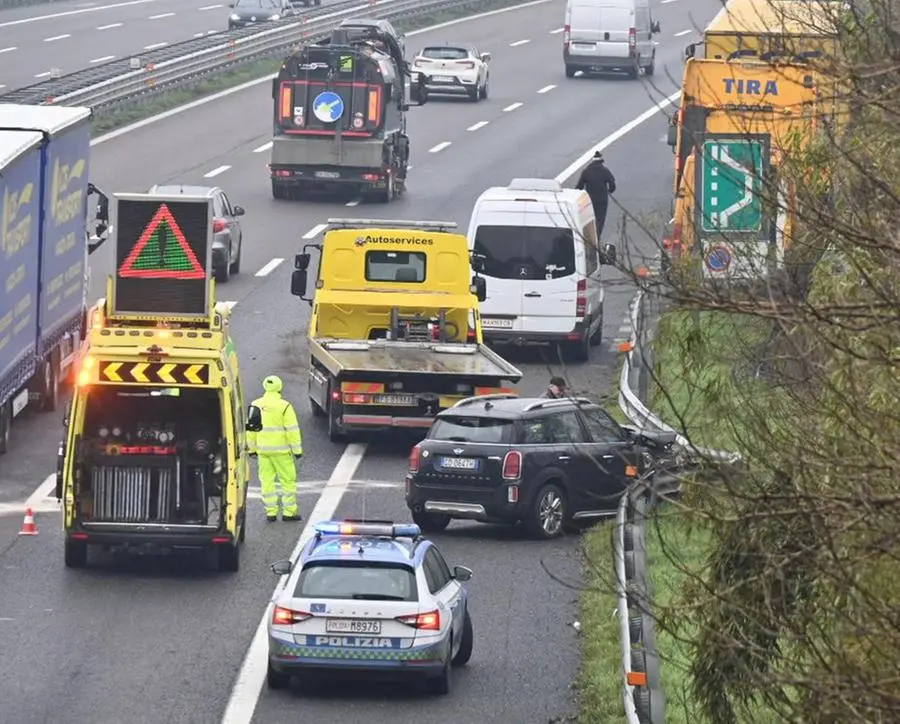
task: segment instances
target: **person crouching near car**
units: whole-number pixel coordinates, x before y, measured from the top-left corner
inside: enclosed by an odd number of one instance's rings
[[[568,393],[565,379],[555,376],[550,379],[548,388],[542,396],[543,398],[556,399],[562,399],[568,397]]]

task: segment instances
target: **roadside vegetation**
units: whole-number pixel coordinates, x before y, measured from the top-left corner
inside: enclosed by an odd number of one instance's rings
[[[162,92],[146,99],[135,99],[134,103],[106,111],[96,113],[93,126],[95,134],[102,134],[186,104],[190,102],[242,84],[274,74],[280,66],[281,58],[257,61],[207,78],[199,79],[194,85]],[[472,2],[463,7],[449,9],[395,22],[395,27],[401,32],[407,32],[495,9],[521,4],[525,0],[483,0],[479,2]],[[408,52],[414,52],[414,48],[410,47]]]
[[[661,509],[658,525],[648,528],[658,645],[662,653],[668,721],[696,724],[890,722],[900,719],[900,600],[897,472],[900,468],[900,85],[900,36],[889,0],[873,0],[867,3],[833,5],[841,15],[840,53],[815,63],[823,106],[833,105],[835,114],[806,129],[809,142],[789,151],[779,169],[777,187],[768,179],[764,191],[769,208],[794,211],[792,241],[781,268],[760,285],[701,284],[691,260],[676,268],[668,281],[644,287],[667,298],[668,313],[662,318],[655,348],[657,410],[697,446],[729,449],[742,455],[738,466],[708,461],[713,480],[689,485],[681,502]],[[596,555],[612,555],[596,542]]]

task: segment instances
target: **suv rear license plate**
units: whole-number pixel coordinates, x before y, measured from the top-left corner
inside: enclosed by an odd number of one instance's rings
[[[398,394],[377,394],[374,399],[375,404],[406,406],[415,406],[417,403],[417,399],[414,395]]]
[[[381,634],[381,621],[375,620],[353,619],[326,619],[326,633]]]
[[[454,76],[436,75],[432,78],[436,82],[454,83],[455,79]]]
[[[479,460],[472,458],[442,457],[440,460],[440,466],[447,469],[470,470],[477,470],[479,466]]]
[[[513,326],[513,320],[504,318],[486,318],[482,317],[481,321],[484,328],[505,328],[511,329]]]
[[[335,179],[340,178],[340,172],[332,171],[318,171],[314,173],[316,178],[331,179]]]

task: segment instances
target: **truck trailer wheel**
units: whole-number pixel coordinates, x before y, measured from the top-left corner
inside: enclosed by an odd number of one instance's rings
[[[64,558],[66,567],[71,568],[84,568],[87,564],[88,550],[88,546],[86,542],[67,539],[64,544]]]
[[[0,454],[4,454],[8,451],[12,422],[12,411],[11,407],[12,401],[8,400],[7,402],[0,404]]]

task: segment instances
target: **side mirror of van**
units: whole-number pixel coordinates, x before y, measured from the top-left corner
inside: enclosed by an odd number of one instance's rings
[[[423,105],[427,102],[428,96],[424,75],[418,72],[413,72],[410,77],[409,94],[410,105],[414,105],[419,106]]]
[[[293,563],[289,560],[280,560],[270,565],[270,570],[277,575],[286,575],[290,573],[293,567]]]
[[[485,63],[489,63],[491,61],[492,57],[491,53],[487,52],[483,52],[480,56],[481,60]]]
[[[659,34],[661,31],[661,29],[659,21],[653,21],[651,25],[651,32],[654,34]]]
[[[304,253],[295,254],[294,262],[294,266],[296,270],[304,271],[308,269],[310,262],[310,254],[305,252]]]
[[[292,273],[291,282],[291,294],[305,300],[307,285],[307,269],[297,269]]]
[[[671,147],[674,153],[677,146],[678,134],[678,128],[677,123],[673,122],[669,124],[667,130],[667,134],[666,138],[667,144]]]
[[[70,421],[72,404],[71,401],[66,404],[66,406],[62,421],[65,428],[68,428]]]
[[[274,78],[272,82],[272,96],[273,100],[278,99],[279,86],[279,82],[278,78]]]
[[[484,277],[477,276],[472,278],[472,283],[470,289],[471,292],[475,295],[479,302],[483,302],[487,299],[486,290],[486,281]]]
[[[615,266],[617,255],[617,247],[613,244],[605,244],[600,255],[600,261],[602,265],[609,266]]]

